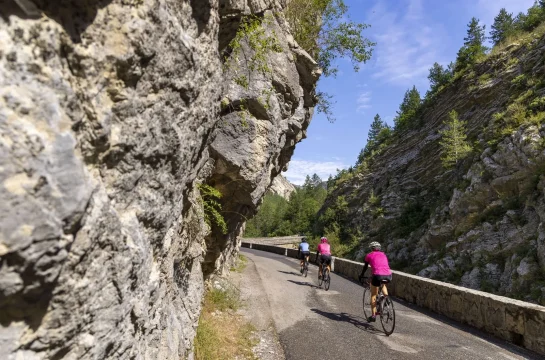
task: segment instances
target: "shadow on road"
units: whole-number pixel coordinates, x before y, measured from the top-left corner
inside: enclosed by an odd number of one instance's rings
[[[308,286],[312,288],[320,289],[321,288],[309,282],[303,282],[291,280],[287,280],[290,282],[295,284],[304,286]]]
[[[380,335],[385,335],[379,330],[369,323],[364,319],[358,316],[354,316],[343,312],[339,313],[334,313],[328,312],[313,308],[314,309],[310,309],[315,313],[325,317],[331,320],[345,322],[352,324],[358,328],[362,330]]]
[[[301,275],[300,273],[292,272],[294,271],[290,272],[279,270],[278,270],[278,272],[290,275],[302,276]]]

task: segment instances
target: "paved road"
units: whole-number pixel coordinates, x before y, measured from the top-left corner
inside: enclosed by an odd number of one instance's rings
[[[307,278],[300,276],[298,261],[275,254],[244,248],[240,251],[253,262],[259,279],[263,285],[267,299],[263,299],[263,308],[271,311],[273,320],[287,359],[303,360],[308,359],[450,359],[545,359],[538,355],[488,336],[471,328],[451,322],[445,318],[425,311],[403,302],[396,301],[396,330],[389,338],[382,333],[380,323],[373,325],[367,323],[363,317],[361,301],[363,288],[357,284],[334,274],[331,280],[331,288],[327,292],[317,287],[317,268],[311,267]]]

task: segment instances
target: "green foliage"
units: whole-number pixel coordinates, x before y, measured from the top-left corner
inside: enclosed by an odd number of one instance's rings
[[[516,88],[520,89],[525,87],[526,85],[526,81],[527,79],[525,74],[521,74],[514,78],[511,82]]]
[[[390,138],[392,134],[392,129],[381,119],[379,114],[376,114],[369,130],[367,143],[364,149],[363,148],[358,156],[356,164],[358,166],[364,163],[366,159],[370,159],[375,155],[382,149],[381,145],[385,145]]]
[[[231,267],[230,271],[236,272],[240,273],[246,268],[248,259],[247,258],[247,257],[241,254],[239,254],[237,259],[236,260],[235,264]]]
[[[313,233],[314,226],[317,218],[317,214],[324,202],[327,192],[323,186],[322,181],[315,173],[312,177],[308,176],[303,186],[295,190],[288,201],[278,195],[270,194],[266,195],[260,208],[255,217],[248,221],[244,235],[246,237],[277,236],[283,236],[301,233],[309,234]]]
[[[295,38],[299,45],[317,60],[325,76],[335,75],[338,70],[334,65],[334,59],[347,57],[352,60],[355,72],[359,70],[359,64],[364,63],[370,59],[374,43],[362,36],[362,31],[366,29],[369,25],[351,21],[348,16],[348,8],[343,0],[291,0],[284,14],[290,25]]]
[[[208,298],[204,301],[209,301],[215,310],[224,311],[231,310],[235,311],[239,309],[241,304],[240,303],[239,293],[237,289],[231,286],[226,289],[219,289],[213,288],[204,295]]]
[[[376,114],[371,124],[370,129],[368,133],[368,142],[371,141],[375,141],[382,130],[383,129],[388,126],[381,118],[379,114]]]
[[[200,194],[199,201],[203,207],[204,211],[204,218],[206,223],[211,227],[214,225],[218,227],[224,235],[227,233],[227,225],[224,218],[221,214],[222,207],[219,201],[221,199],[222,195],[220,191],[209,185],[205,184],[197,184]]]
[[[506,40],[508,36],[512,35],[516,31],[513,15],[512,13],[508,13],[505,8],[502,8],[499,13],[494,19],[494,22],[492,26],[491,25],[490,38],[495,45]]]
[[[526,14],[522,13],[522,12],[517,15],[514,22],[515,29],[520,31],[529,32],[533,30],[539,26],[545,19],[545,9],[543,5],[537,2],[530,8],[529,8]]]
[[[194,342],[194,351],[196,360],[216,360],[241,358],[242,359],[255,359],[252,349],[257,343],[254,334],[256,330],[251,324],[245,322],[238,316],[234,315],[234,312],[241,307],[240,295],[234,286],[230,285],[227,289],[212,289],[205,294],[202,313],[201,312]]]
[[[285,12],[285,16],[299,45],[315,58],[322,69],[324,76],[334,76],[339,72],[334,62],[340,58],[349,58],[352,62],[355,71],[359,71],[359,65],[370,59],[375,44],[361,34],[369,25],[351,21],[348,16],[348,8],[343,0],[290,0]],[[331,97],[324,93],[317,93],[318,104],[317,110],[325,114],[330,122],[334,121],[331,106]]]
[[[264,25],[271,23],[271,18],[267,17],[263,18],[253,15],[249,15],[242,18],[239,28],[235,36],[231,41],[228,48],[230,49],[229,57],[226,62],[226,67],[235,72],[234,82],[245,89],[249,88],[252,72],[256,71],[265,76],[269,75],[271,72],[268,59],[271,52],[281,52],[282,49],[279,43],[275,32],[271,30],[271,34],[267,34]],[[251,54],[243,51],[243,45],[247,45],[250,50]]]
[[[258,212],[252,219],[247,222],[244,237],[257,237],[279,235],[291,235],[291,229],[284,229],[288,231],[284,231],[280,230],[286,212],[288,207],[288,201],[276,194],[266,194]]]
[[[459,120],[457,112],[453,110],[449,114],[449,119],[445,123],[447,129],[440,131],[442,137],[440,143],[443,153],[441,160],[445,168],[450,168],[457,164],[462,159],[466,157],[472,150],[471,146],[466,139],[467,138],[465,126],[465,122]]]
[[[464,69],[469,66],[474,64],[484,56],[487,49],[484,45],[485,35],[485,25],[480,26],[477,18],[473,17],[468,25],[467,35],[464,39],[464,46],[460,49],[458,53],[455,67],[455,71],[459,71]]]
[[[451,80],[453,76],[452,68],[453,66],[452,62],[447,68],[445,68],[437,62],[433,64],[432,68],[430,68],[428,78],[430,82],[430,93],[433,94],[438,92],[439,88],[448,84]]]
[[[413,88],[406,91],[403,101],[400,105],[397,115],[394,119],[395,127],[396,130],[401,130],[407,128],[413,127],[415,125],[415,121],[421,106],[422,101],[419,92],[414,85]]]
[[[403,210],[398,220],[398,229],[400,236],[408,236],[412,232],[417,229],[425,223],[429,217],[430,213],[429,209],[422,204],[419,200],[410,200],[404,205]]]
[[[485,73],[487,74],[482,74],[478,79],[479,84],[482,85],[486,84],[492,77],[493,76],[489,73]]]

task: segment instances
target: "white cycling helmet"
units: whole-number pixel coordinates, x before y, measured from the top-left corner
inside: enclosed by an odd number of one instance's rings
[[[380,250],[381,248],[381,244],[378,242],[374,241],[369,244],[369,248],[373,249],[374,250]]]

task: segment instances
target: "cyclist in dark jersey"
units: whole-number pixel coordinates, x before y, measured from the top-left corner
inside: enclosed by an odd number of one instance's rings
[[[371,287],[371,301],[372,315],[367,320],[373,323],[376,319],[376,300],[379,288],[383,280],[389,282],[392,280],[392,273],[385,253],[381,251],[381,245],[377,242],[371,242],[369,245],[372,251],[365,256],[364,267],[360,276],[360,281],[362,281],[365,273],[370,265],[372,270]],[[382,286],[382,291],[384,296],[388,296],[388,292],[386,286]]]
[[[298,252],[298,258],[300,259],[301,273],[303,272],[303,265],[306,258],[308,262],[308,258],[310,254],[309,247],[306,237],[302,237],[300,245],[299,243]]]

